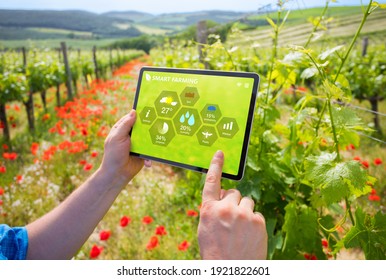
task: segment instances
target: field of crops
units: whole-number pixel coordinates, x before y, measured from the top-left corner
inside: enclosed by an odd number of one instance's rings
[[[256,210],[265,215],[269,240],[268,259],[386,259],[386,253],[386,141],[386,103],[386,47],[370,38],[368,46],[362,43],[360,33],[368,21],[374,23],[385,18],[385,7],[371,1],[360,18],[353,18],[349,26],[356,26],[352,36],[341,42],[335,41],[327,26],[337,30],[348,20],[343,16],[339,22],[328,20],[325,14],[300,28],[285,23],[292,16],[280,6],[277,14],[267,19],[271,27],[259,35],[253,31],[242,32],[234,25],[225,44],[217,35],[209,35],[201,58],[194,42],[169,40],[161,47],[152,50],[149,57],[138,51],[122,53],[98,52],[100,72],[96,72],[91,53],[69,52],[71,71],[75,79],[70,81],[76,90],[72,98],[65,89],[66,77],[63,62],[54,51],[29,51],[24,64],[21,53],[11,52],[1,54],[0,63],[1,146],[0,171],[0,222],[16,226],[27,224],[48,212],[62,201],[99,167],[103,154],[103,142],[111,126],[132,107],[138,72],[143,65],[256,72],[260,75],[261,81],[244,179],[238,182],[223,179],[223,188],[238,188],[242,194],[254,198]],[[152,168],[144,168],[119,196],[113,206],[75,257],[82,259],[199,259],[199,252],[196,234],[200,208],[203,175],[154,162]]]

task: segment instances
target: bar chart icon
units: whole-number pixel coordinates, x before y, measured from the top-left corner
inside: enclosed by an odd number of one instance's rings
[[[230,132],[233,128],[233,122],[231,122],[223,124],[223,129],[226,130],[230,130]]]
[[[237,134],[239,130],[239,126],[237,121],[235,118],[223,117],[217,125],[217,129],[219,134],[219,137],[232,139],[230,138],[232,138]]]

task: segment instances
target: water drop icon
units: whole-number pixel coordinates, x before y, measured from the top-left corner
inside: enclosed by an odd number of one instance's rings
[[[180,118],[180,122],[183,123],[185,122],[185,116],[182,114]]]
[[[188,121],[188,123],[191,127],[192,126],[195,124],[195,119],[193,114],[192,114]]]
[[[189,118],[190,114],[189,112],[190,111],[186,112],[185,116],[187,117],[185,118]]]

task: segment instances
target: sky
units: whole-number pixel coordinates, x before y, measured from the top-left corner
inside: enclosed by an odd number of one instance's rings
[[[220,10],[239,11],[246,12],[255,11],[264,5],[277,2],[277,0],[193,0],[105,0],[0,0],[0,9],[38,9],[61,10],[84,10],[99,13],[110,11],[125,11],[132,10],[156,14],[180,12],[187,12],[205,10]],[[288,8],[294,9],[301,8],[306,8],[318,6],[324,6],[325,0],[289,0]],[[331,5],[360,5],[362,0],[338,0]],[[364,0],[363,3],[369,2]],[[386,2],[381,0],[380,3]]]

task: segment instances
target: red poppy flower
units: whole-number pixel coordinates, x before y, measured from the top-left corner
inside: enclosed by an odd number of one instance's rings
[[[166,231],[164,226],[160,225],[162,226],[158,226],[156,229],[155,234],[157,235],[164,236],[162,235],[167,235],[167,231]]]
[[[187,241],[185,240],[178,245],[178,250],[182,251],[186,251],[190,246],[190,243]]]
[[[12,128],[16,128],[17,124],[16,126],[16,123],[12,123],[11,126]]]
[[[10,147],[6,144],[4,144],[2,145],[4,150],[8,150],[9,148]]]
[[[4,194],[4,192],[5,192],[3,188],[0,188],[0,196]]]
[[[187,216],[192,217],[197,217],[198,216],[198,212],[194,210],[187,210]]]
[[[322,138],[320,142],[320,146],[324,147],[328,145],[328,143],[326,139]]]
[[[144,218],[143,216],[142,223],[145,224],[151,224],[153,222],[153,218],[149,216],[145,216]]]
[[[0,206],[3,205],[3,201],[1,199],[0,202]]]
[[[0,173],[6,173],[6,167],[4,166],[0,166]]]
[[[147,245],[146,244],[146,249],[148,250],[152,250],[156,248],[159,244],[159,241],[157,236],[152,236],[149,241]]]
[[[328,248],[328,241],[326,239],[322,239],[322,245],[324,248]]]
[[[310,254],[306,253],[304,255],[305,259],[310,260],[317,260],[317,258],[314,254]]]
[[[368,197],[369,200],[372,201],[380,201],[381,198],[379,198],[381,197],[375,194],[370,194]]]
[[[84,165],[88,162],[85,160],[79,160],[79,164],[82,165]]]
[[[363,167],[367,169],[368,167],[369,169],[369,162],[365,160],[364,159],[361,163]]]
[[[60,150],[64,150],[72,147],[72,143],[71,142],[66,140],[66,141],[61,142],[58,146]]]
[[[349,144],[346,148],[346,150],[355,150],[355,146],[353,144]]]
[[[93,165],[89,163],[85,164],[85,165],[83,169],[86,171],[90,171],[93,167]]]
[[[6,159],[12,160],[16,160],[18,156],[17,153],[3,153],[3,158]]]
[[[91,250],[90,253],[90,258],[96,258],[100,255],[103,250],[103,247],[99,247],[95,245],[94,245]]]
[[[131,224],[131,218],[126,216],[123,216],[120,220],[120,226],[122,227],[126,227],[130,222]]]
[[[97,157],[98,156],[98,152],[95,151],[91,153],[91,157]]]
[[[111,232],[109,231],[101,231],[100,234],[100,239],[101,241],[105,241],[108,240],[111,234]]]
[[[16,178],[17,183],[20,183],[22,181],[23,177],[22,175],[17,175]]]
[[[37,143],[32,143],[31,148],[31,153],[34,155],[36,155],[39,148],[39,144]]]
[[[17,175],[16,178],[16,182],[18,183],[22,182],[20,181],[23,180],[23,175]]]
[[[381,158],[375,158],[374,160],[374,164],[377,165],[381,165],[383,162]]]
[[[356,156],[352,159],[356,161],[361,161],[361,158],[358,156]]]
[[[50,118],[50,114],[44,114],[42,118],[43,121],[49,120]]]

